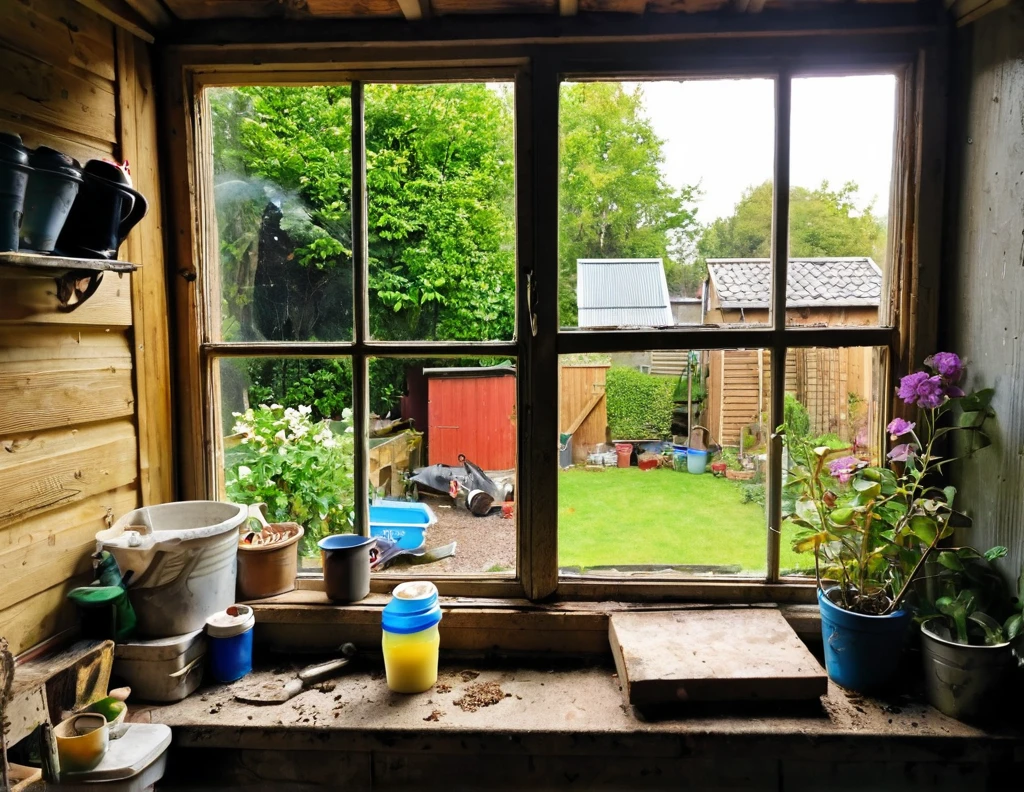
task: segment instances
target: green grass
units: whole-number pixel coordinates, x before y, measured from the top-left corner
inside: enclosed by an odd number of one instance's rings
[[[743,503],[740,483],[707,474],[697,476],[662,468],[644,472],[635,467],[626,469],[612,468],[594,472],[576,468],[559,473],[558,541],[560,566],[582,567],[645,564],[740,566],[745,574],[764,574],[766,563],[766,522],[762,507],[754,503]],[[795,554],[791,549],[791,533],[784,529],[782,538],[781,569],[813,569],[813,558],[808,554]]]

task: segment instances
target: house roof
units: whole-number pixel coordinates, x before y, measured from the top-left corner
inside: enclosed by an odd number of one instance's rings
[[[577,299],[579,327],[657,327],[674,325],[664,267],[660,258],[652,259],[577,259]]]
[[[808,307],[878,307],[881,299],[882,275],[880,268],[870,257],[829,257],[825,258],[790,258],[787,282],[787,306],[791,308]],[[770,259],[707,259],[710,278],[715,287],[722,309],[768,308],[770,297]]]

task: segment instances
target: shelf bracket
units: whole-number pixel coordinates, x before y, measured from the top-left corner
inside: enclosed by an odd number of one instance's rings
[[[58,310],[67,313],[75,310],[90,298],[98,289],[102,281],[104,272],[102,271],[78,270],[71,270],[55,278],[57,288]]]

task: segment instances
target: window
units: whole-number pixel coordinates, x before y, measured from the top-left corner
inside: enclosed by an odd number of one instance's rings
[[[265,500],[275,515],[296,514],[312,525],[302,568],[317,574],[316,538],[337,531],[371,532],[409,551],[375,576],[378,589],[410,576],[436,579],[443,593],[577,597],[682,596],[799,599],[813,559],[790,550],[784,450],[773,429],[781,425],[859,455],[878,453],[908,264],[900,245],[900,131],[908,89],[906,64],[888,59],[874,71],[842,72],[842,53],[816,71],[790,72],[768,58],[742,75],[664,72],[664,62],[643,69],[620,50],[622,68],[584,66],[560,52],[542,63],[323,73],[194,73],[199,282],[197,367],[203,387],[204,493]],[[398,500],[427,505],[427,543],[402,547],[402,528],[379,510]],[[278,466],[260,465],[262,447],[274,443],[302,456],[305,475],[265,485]],[[478,517],[470,505],[481,491],[489,504]]]

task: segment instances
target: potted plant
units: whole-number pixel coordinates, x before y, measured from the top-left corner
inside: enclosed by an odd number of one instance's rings
[[[970,525],[968,518],[954,510],[955,487],[939,487],[941,473],[952,458],[940,456],[939,447],[955,433],[966,433],[985,441],[982,429],[994,391],[986,390],[966,395],[959,385],[964,370],[960,359],[953,353],[939,353],[925,360],[926,369],[906,376],[899,382],[898,397],[909,407],[919,408],[921,426],[897,416],[887,427],[893,445],[882,465],[823,446],[813,447],[805,438],[786,437],[791,462],[786,487],[795,505],[787,521],[797,529],[793,547],[797,552],[814,552],[827,673],[837,684],[864,692],[886,685],[897,669],[911,614],[903,604],[930,553],[959,526]],[[945,418],[959,404],[960,418],[951,424]]]
[[[1004,693],[1010,672],[1017,664],[1012,643],[1024,630],[1024,570],[1017,581],[1016,597],[1012,595],[991,562],[1007,553],[1006,547],[995,547],[982,554],[970,546],[940,550],[928,566],[928,574],[919,588],[927,589],[920,610],[923,666],[928,702],[947,715],[962,720],[974,720],[995,709],[992,705],[995,698]]]

